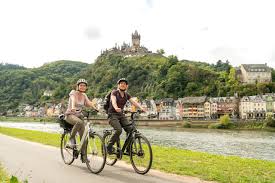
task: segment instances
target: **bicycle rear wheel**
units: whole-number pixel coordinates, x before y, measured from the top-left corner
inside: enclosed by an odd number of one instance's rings
[[[73,163],[74,159],[73,153],[73,149],[66,147],[66,146],[69,141],[70,137],[70,133],[68,132],[64,132],[61,137],[61,145],[60,143],[61,156],[65,164],[71,165]]]
[[[146,174],[150,169],[152,165],[153,155],[152,153],[152,149],[150,144],[146,137],[140,134],[139,134],[135,136],[130,145],[130,149],[131,149],[130,153],[130,157],[131,163],[135,171],[140,174]]]
[[[103,139],[100,135],[94,132],[95,133],[90,134],[89,136],[88,143],[85,143],[86,155],[86,164],[88,168],[91,172],[96,174],[101,172],[103,169],[105,165],[106,161],[106,150]]]
[[[117,155],[115,154],[111,154],[111,155],[107,153],[107,157],[106,162],[107,165],[112,166],[117,162]],[[104,136],[104,140],[105,146],[106,148],[110,140],[112,133],[105,133]],[[117,151],[117,143],[116,142],[114,146],[116,153]]]

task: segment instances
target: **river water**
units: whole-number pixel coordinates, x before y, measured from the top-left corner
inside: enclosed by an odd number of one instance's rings
[[[257,131],[243,131],[229,130],[197,129],[175,128],[157,128],[139,127],[139,131],[143,133],[149,140],[153,144],[192,150],[204,152],[208,152],[213,154],[232,155],[249,158],[269,160],[275,161],[275,132]],[[63,131],[58,124],[54,123],[37,123],[25,122],[21,123],[15,122],[0,122],[0,126],[35,130],[49,132],[58,133],[62,133]],[[95,125],[94,129],[102,134],[103,130],[110,127]]]

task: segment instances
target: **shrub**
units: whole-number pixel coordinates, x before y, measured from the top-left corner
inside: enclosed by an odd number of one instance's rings
[[[191,123],[189,122],[183,122],[183,127],[186,128],[191,128]]]
[[[234,127],[234,125],[230,120],[229,115],[225,115],[221,117],[220,118],[219,123],[212,124],[208,126],[208,128],[213,129],[230,129]]]
[[[221,125],[220,123],[213,123],[209,125],[208,128],[211,129],[219,129]]]
[[[220,118],[219,120],[221,124],[227,126],[230,122],[230,120],[229,115],[225,115],[221,117]]]
[[[266,125],[270,127],[275,127],[275,120],[271,118],[273,117],[272,116],[268,116],[266,120]]]

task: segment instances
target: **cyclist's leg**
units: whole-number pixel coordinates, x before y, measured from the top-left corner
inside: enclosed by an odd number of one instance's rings
[[[132,123],[130,123],[128,119],[127,119],[125,115],[122,115],[120,119],[121,124],[123,128],[127,134],[132,131],[133,127]]]
[[[114,130],[114,132],[110,139],[109,144],[108,143],[107,148],[108,152],[111,152],[113,148],[114,143],[118,140],[122,132],[122,128],[119,120],[119,116],[115,114],[110,114],[109,123],[113,128]]]
[[[74,125],[72,130],[71,137],[72,140],[75,141],[75,137],[77,132],[78,132],[80,136],[80,140],[82,138],[85,128],[85,126],[84,121],[80,118],[74,115],[69,115],[66,117],[66,121],[71,124]]]
[[[133,130],[133,126],[132,123],[129,122],[129,121],[125,116],[124,114],[120,119],[122,119],[120,121],[122,126],[125,131],[127,136],[128,136],[129,133]],[[130,152],[129,151],[130,146],[128,146],[127,145],[126,152]]]

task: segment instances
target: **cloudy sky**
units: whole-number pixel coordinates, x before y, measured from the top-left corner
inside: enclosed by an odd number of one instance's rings
[[[49,0],[45,1],[39,0],[0,0],[0,62],[17,64],[29,67],[38,67],[44,63],[64,59],[92,63],[100,53],[102,49],[110,48],[116,44],[131,43],[131,33],[137,30],[141,35],[141,44],[153,51],[162,48],[169,55],[176,55],[180,59],[184,59],[214,63],[219,59],[224,61],[228,60],[234,66],[251,63],[266,63],[275,69],[275,26],[274,21],[275,13],[273,0],[152,0]]]

